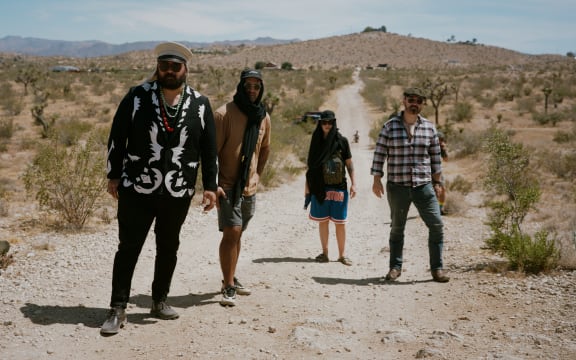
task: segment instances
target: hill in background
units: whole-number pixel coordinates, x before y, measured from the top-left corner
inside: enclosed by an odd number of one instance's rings
[[[110,44],[105,42],[93,40],[89,41],[72,41],[52,40],[36,38],[15,36],[6,36],[0,40],[0,52],[39,56],[64,56],[82,58],[116,55],[133,51],[153,49],[160,41],[135,42],[120,44]],[[214,46],[237,46],[241,45],[262,46],[280,44],[300,41],[296,39],[288,40],[282,40],[266,37],[253,40],[241,40],[214,42],[213,43],[182,41],[180,42],[192,49],[204,48]]]
[[[181,41],[196,53],[198,65],[231,68],[240,68],[251,66],[260,61],[280,66],[284,63],[289,63],[295,68],[305,69],[312,68],[323,69],[376,66],[380,64],[393,68],[416,68],[478,66],[521,66],[527,64],[556,62],[574,60],[562,55],[531,55],[497,47],[479,44],[448,43],[384,32],[366,32],[305,41],[294,40],[280,40],[268,38],[210,43],[197,43]],[[111,55],[119,61],[126,61],[136,67],[149,67],[154,62],[152,50],[158,42],[142,42],[113,45],[97,41],[71,42],[15,37],[6,37],[0,40],[0,52],[37,56],[49,54],[59,61],[86,68],[82,63],[96,63]]]

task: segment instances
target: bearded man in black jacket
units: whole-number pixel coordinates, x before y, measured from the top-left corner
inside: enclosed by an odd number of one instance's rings
[[[156,253],[152,291],[152,315],[161,319],[176,319],[180,315],[166,303],[177,260],[181,227],[186,217],[195,189],[199,165],[202,169],[203,201],[205,211],[211,210],[216,204],[217,172],[216,131],[209,99],[186,84],[187,73],[192,54],[189,49],[179,43],[167,42],[158,45],[155,49],[157,64],[153,75],[143,83],[130,89],[121,102],[114,117],[108,143],[107,176],[109,180],[107,190],[118,202],[119,245],[114,260],[112,279],[112,290],[109,314],[101,329],[101,334],[116,334],[126,321],[125,309],[129,300],[132,277],[141,250],[153,222],[156,239]]]

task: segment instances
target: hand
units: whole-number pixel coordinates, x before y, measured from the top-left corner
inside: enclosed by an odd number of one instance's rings
[[[120,179],[109,179],[107,187],[107,191],[114,199],[118,200],[118,189],[120,181]]]
[[[303,209],[306,210],[308,207],[311,201],[311,194],[309,193],[308,192],[305,196],[305,200]]]
[[[356,195],[355,185],[351,185],[350,190],[350,198],[354,198]]]
[[[222,196],[225,200],[227,198],[226,193],[223,189],[223,188],[219,186],[217,189],[216,194],[216,206],[219,210],[220,206],[220,199]]]
[[[380,179],[378,178],[379,179],[374,178],[374,180],[372,188],[373,193],[379,198],[381,198],[384,193],[384,188],[382,183]]]
[[[203,198],[202,203],[204,206],[203,210],[207,212],[214,208],[216,204],[216,192],[212,191],[209,191],[205,190],[203,194]]]

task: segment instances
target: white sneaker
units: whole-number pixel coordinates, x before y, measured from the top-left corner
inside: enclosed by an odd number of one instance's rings
[[[221,292],[222,294],[222,298],[220,301],[220,305],[225,306],[235,306],[236,304],[236,291],[235,287],[231,286],[225,286],[227,287],[223,287]]]
[[[236,289],[236,293],[239,295],[249,295],[251,294],[251,290],[240,283],[236,277],[234,277],[234,285]]]

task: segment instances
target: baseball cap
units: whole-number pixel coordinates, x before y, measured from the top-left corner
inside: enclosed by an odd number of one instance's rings
[[[253,69],[246,69],[242,71],[241,75],[241,79],[250,78],[255,78],[261,80],[262,80],[262,77],[260,71]]]

